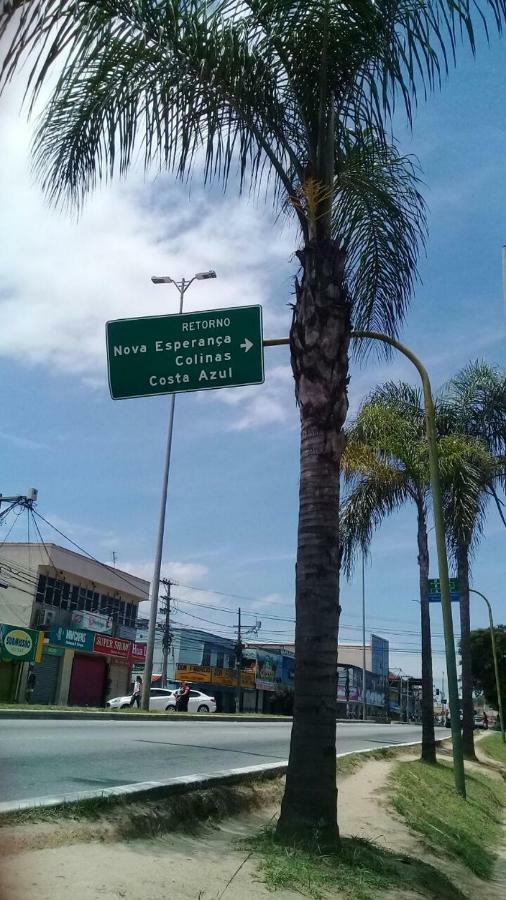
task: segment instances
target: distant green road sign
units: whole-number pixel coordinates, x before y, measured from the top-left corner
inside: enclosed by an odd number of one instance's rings
[[[440,579],[428,579],[428,595],[429,602],[441,602],[441,598]],[[451,602],[459,602],[460,596],[458,586],[458,578],[449,578],[450,590],[450,596]]]
[[[119,399],[256,384],[264,382],[262,309],[259,305],[162,316],[114,320],[106,323],[106,336],[110,392],[113,399]]]

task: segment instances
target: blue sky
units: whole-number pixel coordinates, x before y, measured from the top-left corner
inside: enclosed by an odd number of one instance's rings
[[[104,322],[111,318],[176,311],[177,295],[172,287],[153,287],[149,278],[155,271],[177,277],[210,267],[219,272],[217,281],[195,283],[187,294],[187,309],[262,303],[266,338],[286,335],[293,289],[295,236],[291,227],[274,221],[268,206],[244,198],[175,185],[167,177],[145,178],[136,170],[125,183],[104,188],[92,198],[79,222],[48,209],[30,175],[28,149],[30,129],[19,115],[19,86],[14,86],[0,108],[2,212],[0,226],[0,381],[2,392],[0,492],[18,493],[33,485],[39,489],[39,512],[95,555],[109,563],[115,551],[119,565],[150,577],[156,528],[168,398],[112,402],[106,380]],[[204,624],[187,613],[222,624],[221,633],[232,633],[232,610],[240,600],[211,592],[242,595],[241,606],[260,615],[264,639],[290,635],[291,623],[266,616],[292,619],[298,476],[298,423],[286,348],[266,349],[266,383],[260,387],[178,396],[163,571],[187,587],[174,588],[180,624]],[[403,149],[420,157],[429,211],[430,241],[402,337],[427,364],[436,389],[470,359],[483,358],[505,366],[505,318],[501,281],[501,245],[506,242],[506,180],[504,102],[506,91],[505,44],[494,39],[490,48],[480,45],[477,62],[466,52],[442,91],[418,109],[412,134],[400,125],[397,132]],[[391,639],[392,665],[419,674],[415,512],[408,507],[386,523],[374,541],[366,572],[368,628]],[[493,600],[497,620],[505,621],[504,570],[505,531],[491,508],[485,534],[473,565],[473,582]],[[373,385],[388,378],[417,381],[407,362],[395,357],[388,363],[370,360],[365,368],[352,364],[351,411]],[[343,585],[343,639],[360,639],[360,579]],[[443,666],[441,612],[433,608],[435,670],[440,679]],[[472,625],[484,626],[487,618],[478,598],[473,604]],[[21,517],[8,539],[26,539],[26,521]],[[61,540],[44,527],[44,539]]]

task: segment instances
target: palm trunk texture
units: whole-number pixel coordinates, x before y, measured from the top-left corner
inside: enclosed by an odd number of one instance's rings
[[[468,546],[463,542],[457,546],[457,565],[458,583],[460,598],[461,651],[462,691],[462,710],[463,748],[464,756],[469,759],[475,759],[474,736],[474,713],[472,667],[471,658],[470,617],[469,578],[469,555]]]
[[[301,422],[300,465],[300,497],[296,581],[295,682],[294,714],[286,785],[277,832],[280,838],[311,837],[335,845],[339,835],[337,819],[336,752],[337,649],[339,617],[339,485],[340,463],[345,441],[343,427],[347,413],[348,351],[351,327],[349,303],[343,281],[344,253],[331,239],[310,243],[298,254],[303,268],[302,283],[296,282],[296,301],[290,335],[291,358]]]
[[[420,588],[422,677],[422,740],[421,757],[424,762],[436,763],[436,751],[434,721],[432,657],[430,614],[430,608],[428,596],[429,556],[425,508],[423,500],[417,502],[418,518],[418,530],[417,534],[418,546],[418,557]]]

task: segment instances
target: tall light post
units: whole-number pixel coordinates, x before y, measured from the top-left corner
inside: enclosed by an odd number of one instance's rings
[[[505,727],[502,703],[501,688],[499,674],[498,661],[495,640],[494,625],[491,604],[484,594],[475,589],[469,588],[469,592],[480,596],[486,603],[488,610],[492,652],[493,658],[496,687],[498,702],[498,709],[501,726],[502,742],[506,743]]]
[[[150,612],[142,698],[142,708],[148,711],[149,707],[157,613],[158,609],[158,600],[165,521],[168,484],[171,456],[175,403],[175,394],[170,395],[169,420],[166,448],[162,480],[162,485],[158,532],[155,555],[153,578],[151,582]],[[214,269],[209,271],[196,273],[191,279],[187,280],[183,278],[179,281],[173,279],[169,276],[152,276],[151,281],[155,284],[173,284],[179,292],[179,315],[183,310],[184,296],[194,280],[204,280],[217,278]]]
[[[366,689],[366,607],[365,584],[365,554],[362,550],[362,696],[362,720],[366,722],[367,714]]]

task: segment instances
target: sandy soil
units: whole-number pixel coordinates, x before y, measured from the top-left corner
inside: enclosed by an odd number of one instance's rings
[[[176,832],[155,838],[118,841],[113,831],[98,827],[94,839],[90,840],[89,824],[73,823],[20,826],[2,834],[1,900],[116,900],[252,900],[273,896],[278,900],[300,899],[302,894],[284,890],[271,894],[259,880],[256,860],[240,846],[238,840],[260,827],[277,814],[280,787],[264,788],[260,809],[203,827],[196,836]],[[398,850],[441,866],[441,860],[432,859],[422,844],[388,808],[384,801],[385,783],[393,764],[389,759],[370,762],[341,782],[339,799],[341,832],[346,835],[367,837],[388,848]],[[504,883],[483,885],[458,864],[444,864],[445,872],[478,900],[504,900]],[[383,894],[381,900],[420,900],[420,896],[409,892],[396,891]]]

